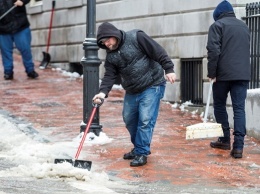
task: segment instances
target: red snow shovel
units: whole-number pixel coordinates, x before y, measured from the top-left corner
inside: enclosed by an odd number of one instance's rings
[[[50,22],[48,34],[47,45],[46,52],[43,51],[42,54],[43,52],[43,60],[42,60],[40,65],[39,68],[42,69],[46,69],[46,68],[48,65],[51,59],[51,57],[49,53],[48,54],[49,48],[51,37],[51,33],[53,18],[55,6],[55,2],[56,4],[55,0],[53,0],[52,3],[52,8]]]
[[[93,107],[93,109],[88,123],[85,130],[84,134],[82,138],[76,154],[75,156],[75,160],[74,163],[72,159],[55,159],[54,162],[55,164],[59,163],[63,163],[66,162],[70,163],[75,167],[79,168],[86,169],[90,170],[91,169],[92,161],[90,161],[78,160],[78,158],[82,149],[82,147],[84,143],[86,136],[89,130],[90,126],[92,122],[97,108],[101,106],[103,103],[104,99],[101,99],[101,103],[99,104],[92,103]]]

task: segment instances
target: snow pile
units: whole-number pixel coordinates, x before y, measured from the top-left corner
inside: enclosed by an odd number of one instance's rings
[[[0,115],[0,134],[1,132],[0,141],[0,146],[1,148],[0,157],[16,166],[0,171],[0,177],[15,176],[25,176],[34,177],[39,179],[48,178],[54,178],[71,179],[85,181],[105,182],[108,181],[108,177],[106,173],[93,172],[93,164],[90,172],[89,170],[83,169],[73,167],[70,163],[54,164],[54,158],[64,158],[73,159],[73,158],[83,134],[82,132],[70,142],[58,142],[53,144],[49,143],[43,143],[33,140],[18,129],[18,126],[9,121],[2,115]],[[84,142],[89,145],[110,143],[113,140],[109,138],[102,131],[98,137],[92,133],[88,133]],[[82,152],[80,156],[84,158],[84,152]]]

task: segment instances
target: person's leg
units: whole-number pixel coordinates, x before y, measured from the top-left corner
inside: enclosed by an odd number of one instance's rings
[[[134,159],[135,155],[134,150],[135,152],[135,141],[139,115],[138,112],[138,108],[137,95],[134,95],[126,94],[124,98],[124,102],[122,116],[123,114],[123,120],[130,135],[130,138],[132,143],[134,147],[129,153],[124,154],[123,158],[128,160],[130,159]]]
[[[135,144],[135,140],[137,128],[138,122],[138,116],[139,118],[138,112],[138,108],[137,95],[135,95],[125,94],[124,100],[123,113],[123,120],[130,135],[131,141],[133,144],[134,146]]]
[[[233,136],[234,134],[233,150],[243,150],[244,144],[244,138],[246,134],[246,125],[245,106],[245,102],[247,94],[248,82],[249,81],[233,81],[231,85],[231,91],[230,91],[233,109],[234,117],[234,131]],[[242,154],[241,152],[241,156],[242,158]]]
[[[23,30],[14,34],[14,41],[17,48],[20,52],[22,56],[22,58],[26,73],[28,74],[34,71],[34,65],[31,50],[31,32],[29,28],[27,28]]]
[[[230,149],[230,129],[228,120],[228,116],[226,108],[226,103],[229,91],[230,91],[230,85],[228,81],[218,81],[213,84],[213,97],[214,105],[213,103],[214,109],[214,113],[216,120],[216,122],[221,124],[223,129],[224,137],[220,137],[217,142],[212,142],[210,143],[211,147],[215,148],[226,149]]]
[[[158,115],[159,109],[160,101],[164,94],[165,89],[165,85],[162,85],[158,86],[154,86],[150,88],[147,89],[139,95],[139,119],[135,142],[135,153],[138,155],[146,155],[146,156],[150,154],[150,146],[154,129]]]
[[[130,162],[130,166],[135,167],[141,166],[146,164],[147,162],[147,154],[148,156],[151,152],[150,151],[150,147],[153,133],[155,124],[157,119],[159,108],[160,103],[160,99],[163,97],[165,89],[165,85],[160,85],[162,86],[154,86],[145,90],[145,91],[140,94],[138,98],[139,104],[139,119],[138,124],[135,141],[135,153],[136,155],[134,159]]]
[[[0,35],[0,47],[2,58],[3,65],[4,69],[4,73],[5,75],[9,75],[13,76],[13,43],[13,39],[12,35]]]

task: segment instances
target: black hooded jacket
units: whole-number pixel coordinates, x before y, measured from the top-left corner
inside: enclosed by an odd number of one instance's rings
[[[214,77],[218,81],[248,80],[250,80],[251,75],[250,66],[250,34],[248,26],[242,21],[237,19],[234,14],[232,6],[226,1],[222,1],[219,5],[214,12],[213,16],[216,21],[210,26],[208,34],[208,41],[207,45],[208,55],[208,77],[213,79]]]
[[[99,26],[97,34],[97,41],[99,48],[106,49],[107,53],[105,64],[105,74],[100,87],[100,91],[107,95],[111,89],[116,80],[118,75],[121,77],[123,87],[127,93],[132,94],[139,93],[150,87],[154,85],[158,85],[165,82],[164,74],[163,69],[166,74],[174,72],[174,65],[164,49],[156,42],[141,30],[133,30],[126,32],[118,29],[110,23],[106,22]],[[101,43],[101,39],[110,37],[116,37],[118,41],[118,49],[111,51],[106,48],[106,46]]]
[[[0,34],[12,34],[20,31],[30,26],[27,16],[26,7],[24,6],[30,2],[30,0],[20,0],[25,4],[22,6],[18,6],[16,7],[4,17],[0,20]],[[1,16],[5,13],[13,6],[16,1],[17,0],[0,0],[0,16]]]

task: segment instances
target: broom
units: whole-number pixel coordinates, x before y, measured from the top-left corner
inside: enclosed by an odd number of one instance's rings
[[[186,127],[186,139],[192,139],[203,138],[218,137],[222,137],[223,135],[223,131],[221,125],[222,124],[214,123],[207,123],[208,110],[209,108],[210,98],[212,90],[213,80],[211,80],[210,84],[209,89],[206,107],[203,123],[200,123],[196,124]]]

